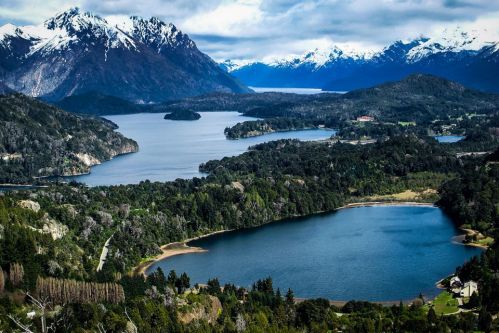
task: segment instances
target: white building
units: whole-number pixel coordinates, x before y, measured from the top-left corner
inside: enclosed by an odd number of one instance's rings
[[[454,288],[455,287],[461,287],[462,285],[462,283],[459,277],[457,276],[453,276],[450,281],[449,285]]]
[[[460,296],[463,297],[470,297],[473,293],[478,291],[478,286],[476,282],[472,281],[467,281],[469,282],[466,282],[460,292]]]
[[[374,121],[374,117],[366,115],[361,116],[357,117],[357,121],[360,122],[370,122]]]

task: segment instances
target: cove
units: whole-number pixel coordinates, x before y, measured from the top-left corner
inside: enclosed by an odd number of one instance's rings
[[[256,137],[237,140],[226,140],[224,133],[225,128],[247,120],[255,120],[255,118],[245,117],[236,112],[200,112],[201,119],[194,121],[175,121],[163,119],[164,113],[145,113],[104,117],[119,125],[118,131],[128,137],[137,141],[139,145],[139,152],[120,156],[102,164],[92,167],[91,174],[66,178],[93,186],[104,185],[135,184],[145,180],[156,181],[168,181],[180,178],[189,178],[205,176],[198,169],[199,165],[213,159],[220,159],[226,156],[238,155],[246,151],[250,146],[269,141],[281,139],[318,140],[328,138],[335,134],[334,130],[323,129],[305,130],[285,132],[277,132]]]
[[[347,300],[388,301],[413,299],[419,295],[434,296],[438,293],[435,283],[442,278],[454,272],[456,267],[472,257],[481,253],[480,249],[465,246],[453,242],[453,238],[460,234],[451,221],[439,208],[427,206],[374,206],[344,209],[329,213],[272,223],[261,227],[224,233],[190,242],[190,246],[203,247],[207,252],[174,256],[154,263],[147,271],[151,272],[160,266],[166,273],[173,269],[178,273],[187,272],[191,279],[191,283],[206,283],[208,279],[216,277],[223,283],[232,283],[239,286],[250,287],[256,280],[271,276],[275,286],[284,292],[291,288],[297,297],[313,298],[320,297],[335,300]]]

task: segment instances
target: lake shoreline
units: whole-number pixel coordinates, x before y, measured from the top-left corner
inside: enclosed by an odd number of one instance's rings
[[[188,245],[189,242],[205,238],[211,236],[227,232],[232,230],[219,230],[202,235],[186,239],[182,241],[172,242],[161,246],[162,253],[138,265],[132,269],[132,272],[137,275],[142,275],[147,276],[146,272],[153,264],[164,259],[175,256],[180,255],[192,253],[202,253],[208,251],[200,247],[193,247]]]
[[[155,257],[142,263],[134,268],[132,272],[146,276],[152,265],[164,259],[179,255],[195,253],[203,253],[209,251],[201,247],[191,246],[188,243],[192,241],[227,232],[232,230],[218,230],[220,231],[211,232],[200,236],[187,239],[183,241],[173,242],[166,244],[161,247],[162,253]],[[363,207],[384,206],[401,207],[405,206],[439,208],[435,204],[427,202],[399,201],[368,201],[364,202],[354,202],[346,204],[330,212],[338,211],[341,209],[347,209]],[[386,306],[397,305],[401,302],[410,306],[415,299],[410,299],[374,301],[368,301],[368,302]],[[341,306],[345,305],[348,301],[333,299],[328,299],[331,305]],[[439,283],[444,279],[441,279],[435,283],[436,289],[442,289]],[[297,302],[301,302],[311,298],[303,298],[297,297]],[[473,244],[468,244],[460,242],[460,244],[474,246]],[[436,295],[431,295],[430,299],[434,298]],[[459,230],[464,231],[461,227]],[[475,246],[477,247],[484,248],[481,246]],[[269,222],[274,223],[279,221]]]
[[[219,230],[181,241],[171,242],[161,246],[162,253],[152,258],[141,263],[133,268],[132,271],[134,274],[147,276],[146,272],[153,264],[164,259],[175,256],[185,254],[206,252],[208,250],[198,247],[192,247],[188,245],[189,242],[215,235],[227,232],[233,230]],[[412,206],[437,207],[431,203],[404,201],[405,202],[397,201],[374,201],[372,202],[357,202],[346,204],[335,209],[331,212],[337,211],[343,209],[347,209],[361,207],[384,206]],[[310,215],[291,217],[289,218],[298,218],[315,215],[315,214],[308,214]],[[277,220],[268,223],[275,223],[282,220]],[[328,212],[317,212],[316,214],[322,214]]]
[[[468,236],[474,236],[480,233],[476,230],[464,228],[460,228],[458,229],[462,231],[466,234],[462,235],[461,234],[461,239],[456,240],[456,242],[463,245],[468,246],[476,247],[481,249],[486,250],[489,248],[488,246],[473,242],[465,242],[465,237]]]

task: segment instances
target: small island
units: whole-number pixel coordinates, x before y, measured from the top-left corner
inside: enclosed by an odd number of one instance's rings
[[[172,112],[165,115],[163,119],[174,120],[197,120],[201,118],[200,114],[196,112],[188,110],[177,110]]]

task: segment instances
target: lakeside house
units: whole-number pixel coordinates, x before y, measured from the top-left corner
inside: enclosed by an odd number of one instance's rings
[[[450,281],[449,284],[452,293],[456,294],[460,294],[461,290],[461,289],[463,286],[463,284],[458,276],[453,276]]]
[[[463,285],[459,277],[457,276],[453,276],[450,281],[449,284],[451,288],[462,287]]]
[[[459,294],[462,297],[471,297],[472,294],[478,291],[478,286],[476,282],[472,281],[469,281],[465,283]]]
[[[357,121],[360,122],[370,122],[374,121],[374,117],[366,115],[361,116],[357,117]]]

